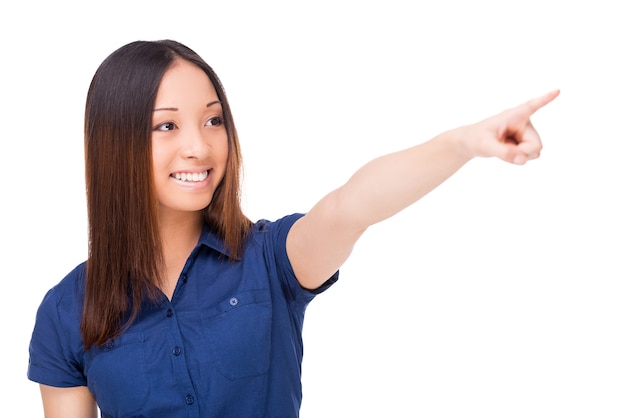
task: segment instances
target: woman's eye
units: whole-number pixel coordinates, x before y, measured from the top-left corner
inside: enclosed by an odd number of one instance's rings
[[[221,116],[216,116],[211,118],[206,122],[206,126],[219,126],[223,124],[223,120]]]
[[[157,125],[155,128],[155,130],[162,131],[171,131],[175,129],[176,129],[176,125],[172,122],[167,122]]]

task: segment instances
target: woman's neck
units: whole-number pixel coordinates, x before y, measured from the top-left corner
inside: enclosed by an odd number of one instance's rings
[[[185,213],[160,217],[160,232],[162,243],[164,267],[161,289],[166,296],[171,300],[180,274],[189,256],[197,244],[203,227],[203,216],[201,212],[195,213]]]

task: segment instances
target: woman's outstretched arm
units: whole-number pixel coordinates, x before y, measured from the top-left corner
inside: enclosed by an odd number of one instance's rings
[[[376,158],[363,166],[342,186],[325,196],[304,216],[294,224],[287,238],[287,251],[298,280],[303,287],[313,289],[318,287],[340,267],[347,258],[357,240],[368,227],[392,216],[415,202],[431,191],[460,169],[466,163],[476,157],[496,157],[510,163],[521,164],[539,157],[542,146],[540,138],[531,123],[530,118],[535,112],[556,98],[560,92],[556,90],[476,123],[449,130],[428,141],[413,147]]]

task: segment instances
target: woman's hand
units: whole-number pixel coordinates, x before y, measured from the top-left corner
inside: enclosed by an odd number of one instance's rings
[[[472,157],[496,157],[508,162],[521,165],[528,161],[539,157],[542,145],[539,135],[531,123],[530,118],[535,112],[549,103],[559,95],[560,90],[554,90],[542,96],[533,99],[516,107],[507,110],[477,123],[456,129],[454,133],[459,139]]]

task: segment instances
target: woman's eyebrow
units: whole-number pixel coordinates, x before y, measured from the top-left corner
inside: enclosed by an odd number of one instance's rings
[[[163,108],[157,108],[152,111],[178,111],[179,109],[175,107],[165,107]],[[210,102],[205,106],[208,107],[212,106],[216,104],[220,104],[222,103],[218,100]]]

